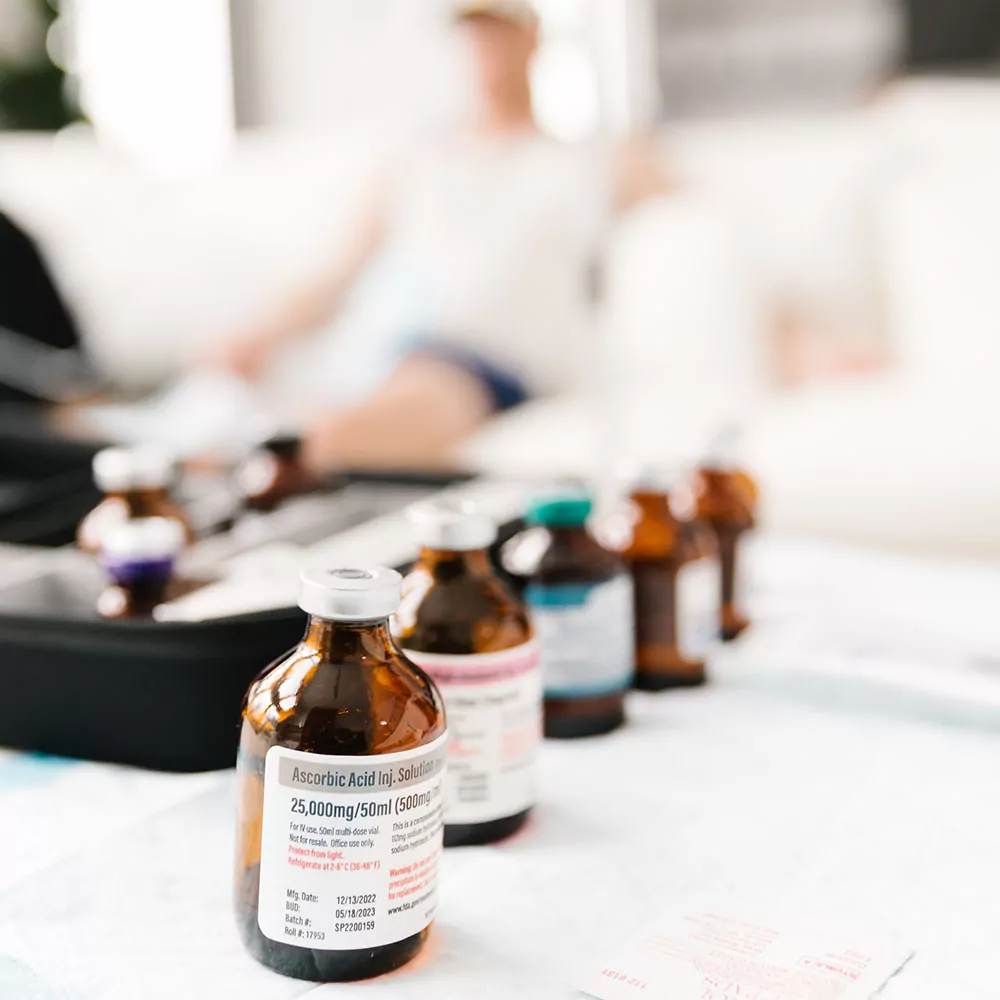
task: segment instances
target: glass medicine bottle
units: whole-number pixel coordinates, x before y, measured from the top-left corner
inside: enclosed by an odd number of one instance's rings
[[[155,608],[168,599],[177,558],[185,543],[184,529],[180,522],[172,518],[153,517],[132,519],[119,524],[104,532],[99,561],[110,582],[98,599],[97,612],[106,620],[115,620],[152,617]]]
[[[739,608],[740,598],[740,574],[739,555],[741,538],[755,526],[758,491],[754,480],[721,452],[705,461],[697,471],[694,478],[694,489],[697,519],[710,528],[715,537],[721,569],[719,635],[725,642],[734,639],[748,627],[750,621]]]
[[[544,734],[554,738],[586,737],[608,732],[624,724],[624,699],[633,679],[632,583],[621,556],[602,547],[586,527],[593,505],[588,495],[573,492],[535,498],[526,514],[528,528],[504,545],[503,565],[510,574],[526,581],[525,595],[540,646],[544,692]]]
[[[164,517],[180,522],[187,542],[193,541],[193,533],[184,511],[171,497],[170,490],[175,474],[174,461],[167,455],[152,447],[116,448],[103,449],[93,459],[93,474],[95,483],[104,494],[104,498],[80,523],[77,533],[77,545],[81,550],[95,555],[101,550],[103,532],[133,518]]]
[[[245,506],[249,510],[264,512],[273,510],[287,499],[315,491],[320,487],[319,481],[302,461],[302,439],[299,435],[285,434],[270,437],[250,453],[238,469],[236,474],[237,484]]]
[[[536,761],[542,729],[542,692],[538,650],[524,605],[497,576],[488,551],[497,536],[496,524],[486,515],[470,507],[444,502],[431,502],[412,506],[408,512],[421,553],[404,582],[402,603],[397,618],[397,634],[405,654],[435,680],[444,698],[449,724],[449,760],[445,788],[445,846],[489,843],[510,835],[525,823],[536,796]]]
[[[689,637],[697,626],[691,618],[696,612],[682,598],[682,591],[697,582],[684,578],[699,560],[700,553],[689,527],[676,516],[671,506],[671,498],[678,485],[674,476],[646,472],[634,482],[630,500],[632,518],[631,536],[622,554],[631,570],[634,589],[636,688],[655,691],[673,687],[700,685],[706,680],[704,659],[698,656]]]
[[[442,809],[447,730],[441,697],[430,678],[401,654],[390,633],[389,616],[399,608],[401,576],[391,569],[318,569],[303,573],[300,606],[310,615],[303,640],[291,653],[266,669],[251,685],[245,697],[238,760],[238,818],[235,901],[239,929],[247,949],[258,961],[287,976],[325,982],[370,978],[403,965],[423,948],[434,916],[442,841]]]

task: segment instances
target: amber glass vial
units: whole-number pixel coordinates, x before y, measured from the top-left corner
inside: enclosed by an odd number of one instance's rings
[[[301,606],[310,616],[303,640],[293,652],[266,669],[251,685],[245,697],[238,762],[238,823],[234,902],[240,933],[249,952],[263,964],[289,977],[328,982],[370,978],[397,968],[418,954],[429,934],[437,898],[437,878],[442,845],[442,807],[446,736],[443,702],[432,680],[401,654],[390,633],[389,618],[399,605],[401,577],[391,569],[319,569],[303,574]]]
[[[290,498],[316,491],[320,486],[319,481],[304,464],[301,457],[302,439],[296,435],[276,435],[266,440],[248,456],[237,471],[237,484],[247,509],[262,512],[271,511]]]
[[[755,526],[755,513],[758,494],[756,484],[750,476],[728,465],[712,462],[701,467],[696,474],[694,483],[698,519],[710,527],[716,539],[721,571],[720,590],[720,637],[725,641],[730,641],[740,635],[749,625],[749,620],[738,608],[739,599],[737,582],[739,578],[738,551],[741,537]]]
[[[193,541],[193,533],[184,511],[171,497],[170,490],[175,474],[174,464],[170,457],[153,448],[109,448],[98,453],[93,460],[94,482],[106,496],[79,524],[77,534],[77,545],[81,550],[96,555],[101,550],[103,533],[132,518],[171,518],[181,523],[187,541]]]
[[[184,527],[176,520],[171,518],[137,518],[120,524],[105,532],[99,557],[101,565],[109,579],[109,585],[98,598],[97,612],[108,621],[151,617],[156,607],[168,598],[176,560],[185,543]]]
[[[678,609],[678,584],[683,567],[695,557],[696,553],[689,530],[672,514],[669,492],[641,486],[630,498],[635,515],[630,543],[623,553],[633,577],[635,620],[635,688],[652,691],[704,684],[706,677],[704,661],[687,657],[680,647]]]
[[[404,581],[402,602],[397,619],[397,634],[406,655],[432,676],[442,693],[449,718],[449,763],[445,786],[445,846],[483,844],[506,838],[525,823],[536,797],[536,759],[541,738],[542,692],[538,650],[524,605],[499,578],[488,552],[497,535],[496,524],[481,511],[459,504],[432,502],[413,506],[408,512],[420,550],[418,560]]]
[[[544,688],[544,734],[551,738],[577,738],[607,733],[624,724],[624,698],[633,681],[632,583],[621,556],[602,547],[586,528],[593,504],[588,496],[568,494],[540,497],[530,505],[526,517],[529,527],[504,546],[504,566],[512,575],[526,579],[525,596],[540,645]]]

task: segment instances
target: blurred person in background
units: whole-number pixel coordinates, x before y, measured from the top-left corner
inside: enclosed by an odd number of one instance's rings
[[[669,188],[649,148],[636,139],[610,152],[559,143],[540,134],[533,117],[529,67],[539,42],[538,15],[526,0],[457,3],[455,11],[456,30],[470,57],[473,106],[469,120],[451,135],[440,136],[403,157],[371,186],[344,251],[329,263],[326,273],[254,329],[226,338],[212,349],[205,361],[253,381],[266,377],[276,359],[293,342],[328,325],[371,260],[390,245],[422,288],[423,313],[396,340],[386,377],[368,397],[351,406],[311,417],[305,436],[305,458],[312,467],[445,464],[456,446],[492,416],[534,397],[573,389],[591,355],[591,277],[610,216]]]

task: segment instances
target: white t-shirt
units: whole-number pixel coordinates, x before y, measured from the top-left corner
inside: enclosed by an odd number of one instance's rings
[[[596,332],[589,286],[591,269],[605,231],[611,186],[607,178],[608,156],[588,146],[559,143],[531,131],[496,137],[442,135],[398,158],[390,175],[387,244],[352,295],[342,315],[315,338],[292,347],[270,373],[265,395],[289,426],[304,420],[303,400],[309,400],[306,415],[321,407],[346,408],[372,395],[416,344],[432,342],[465,350],[518,377],[531,395],[549,395],[578,389],[592,368]]]
[[[475,353],[519,376],[532,393],[551,393],[576,386],[591,349],[594,331],[589,279],[607,214],[606,160],[589,147],[559,143],[531,131],[497,137],[456,136],[432,143],[403,159],[393,187],[390,252],[420,290],[419,305],[410,333]]]

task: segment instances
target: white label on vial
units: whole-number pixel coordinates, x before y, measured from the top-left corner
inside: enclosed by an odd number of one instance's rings
[[[262,933],[271,940],[318,950],[349,950],[371,948],[401,941],[423,930],[433,921],[443,834],[442,804],[447,735],[430,744],[403,752],[369,756],[332,756],[271,747],[265,759],[258,922]]]
[[[719,640],[721,604],[721,568],[717,558],[707,557],[683,565],[678,572],[677,591],[678,647],[685,656],[694,660],[704,660],[711,646]]]
[[[441,692],[446,706],[450,738],[445,792],[444,819],[447,824],[480,823],[513,816],[532,806],[536,798],[536,759],[542,735],[542,692],[538,645],[533,641],[500,652],[470,655],[446,655],[404,650],[405,654],[433,678]]]
[[[550,698],[585,698],[622,691],[630,686],[634,671],[634,618],[632,581],[626,573],[607,582],[595,584],[530,584],[525,592],[541,648],[545,695]]]

